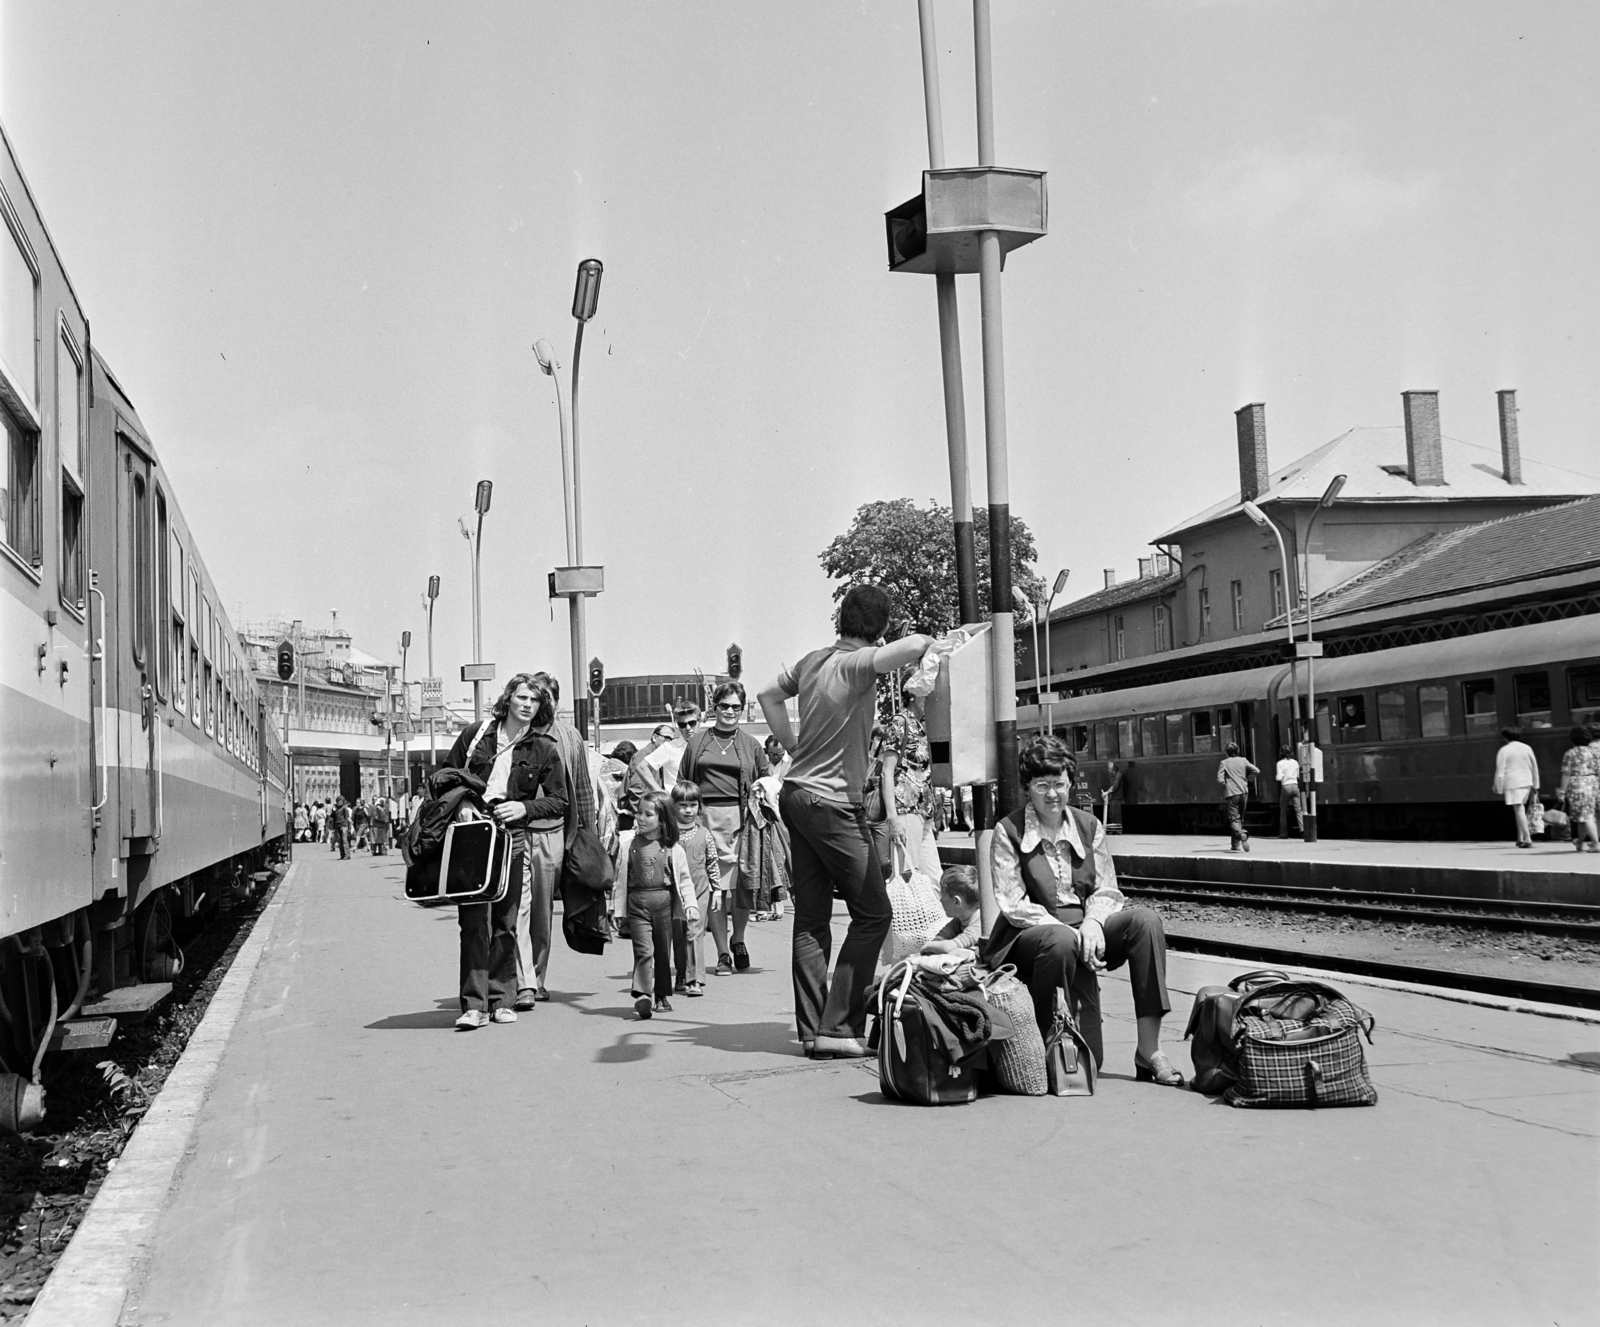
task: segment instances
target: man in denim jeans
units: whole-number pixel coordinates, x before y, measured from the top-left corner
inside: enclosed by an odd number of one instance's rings
[[[881,865],[861,810],[878,676],[917,661],[932,642],[928,636],[910,635],[888,646],[880,642],[890,619],[889,597],[876,585],[855,586],[845,595],[838,617],[839,640],[807,655],[759,693],[759,701],[770,728],[792,760],[779,797],[780,816],[789,831],[795,908],[792,962],[797,1028],[805,1053],[813,1057],[865,1056],[865,996],[883,940],[891,928],[891,911]],[[829,985],[834,890],[845,900],[851,921]],[[788,697],[799,697],[800,736],[797,741],[786,707]]]

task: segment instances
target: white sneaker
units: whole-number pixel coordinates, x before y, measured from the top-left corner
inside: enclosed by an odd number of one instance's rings
[[[456,1030],[474,1030],[486,1025],[489,1020],[487,1015],[483,1010],[469,1009],[461,1014],[455,1023]]]
[[[497,1024],[515,1023],[518,1019],[518,1015],[513,1009],[503,1006],[496,1009],[491,1016],[490,1021]]]

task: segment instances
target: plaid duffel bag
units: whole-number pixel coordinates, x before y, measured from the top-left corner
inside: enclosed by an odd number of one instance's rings
[[[1360,1038],[1364,1034],[1370,1044],[1375,1021],[1371,1014],[1348,1001],[1337,989],[1319,982],[1292,980],[1257,988],[1239,1002],[1233,1033],[1238,1078],[1223,1094],[1231,1106],[1266,1108],[1377,1104],[1378,1095],[1368,1075]]]

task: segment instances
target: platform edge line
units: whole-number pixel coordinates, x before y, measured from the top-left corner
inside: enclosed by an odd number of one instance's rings
[[[24,1321],[27,1327],[115,1327],[122,1316],[139,1259],[147,1250],[197,1126],[200,1109],[208,1094],[262,957],[301,865],[293,863],[247,937],[170,1074],[111,1170]]]

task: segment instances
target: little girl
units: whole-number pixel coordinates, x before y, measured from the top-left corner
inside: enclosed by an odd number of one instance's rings
[[[671,792],[675,807],[679,840],[688,862],[700,915],[697,921],[674,922],[674,954],[682,990],[690,997],[704,996],[702,944],[709,918],[726,918],[728,903],[727,891],[722,890],[716,844],[707,828],[699,822],[701,794],[697,784],[679,780]]]
[[[686,919],[696,925],[700,919],[689,862],[679,841],[678,823],[670,795],[652,790],[641,797],[635,815],[635,832],[622,863],[619,885],[623,897],[635,959],[632,981],[633,1004],[640,1019],[649,1019],[654,1011],[670,1012],[672,987],[672,921],[675,895]]]

